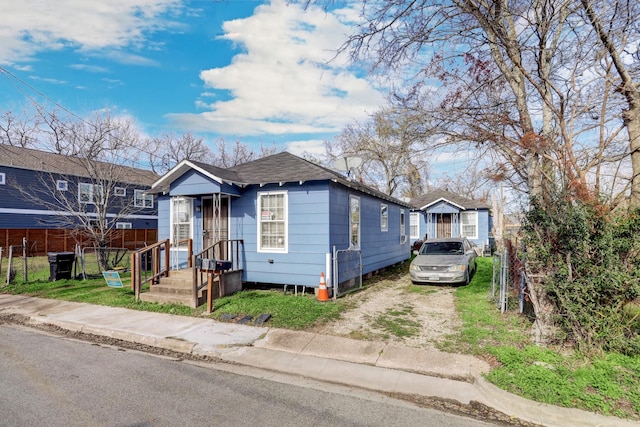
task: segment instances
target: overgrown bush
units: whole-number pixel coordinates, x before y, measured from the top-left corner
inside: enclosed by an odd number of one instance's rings
[[[637,326],[637,319],[629,316],[628,305],[640,296],[640,209],[616,214],[598,203],[572,200],[563,193],[556,196],[545,195],[544,200],[534,199],[525,220],[524,229],[528,260],[536,272],[544,275],[544,292],[553,305],[555,322],[566,335],[565,339],[574,341],[582,351],[605,350],[631,355],[640,355],[640,338]]]

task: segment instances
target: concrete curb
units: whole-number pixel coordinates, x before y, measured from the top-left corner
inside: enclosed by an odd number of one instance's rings
[[[375,343],[310,333],[217,322],[211,319],[193,318],[160,313],[140,312],[126,309],[0,294],[0,314],[16,315],[28,320],[27,325],[51,325],[65,330],[102,336],[190,355],[212,357],[225,362],[374,391],[450,400],[465,405],[477,402],[520,420],[551,427],[561,426],[616,427],[637,426],[636,422],[571,408],[564,408],[528,400],[499,389],[481,377],[490,368],[484,362],[469,356],[409,348],[396,344]]]
[[[550,427],[582,426],[587,427],[637,427],[639,423],[611,416],[606,416],[574,408],[565,408],[529,400],[510,393],[495,386],[482,377],[478,377],[474,385],[481,397],[479,402],[484,404],[514,418]]]

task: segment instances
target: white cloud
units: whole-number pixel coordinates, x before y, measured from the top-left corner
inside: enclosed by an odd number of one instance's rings
[[[286,151],[296,155],[302,157],[307,154],[317,158],[321,158],[326,155],[325,142],[324,140],[307,140],[303,141],[294,141],[286,143]]]
[[[227,66],[201,71],[200,76],[208,90],[201,95],[209,101],[198,100],[195,105],[204,110],[197,118],[190,114],[174,114],[170,117],[182,127],[187,123],[221,133],[250,135],[269,134],[338,132],[348,122],[364,118],[382,103],[383,96],[370,81],[357,76],[355,70],[350,69],[346,58],[335,56],[336,51],[346,39],[350,29],[333,13],[314,7],[303,10],[298,5],[288,4],[283,0],[274,0],[269,4],[258,6],[251,17],[224,22],[224,34],[219,38],[231,41],[240,51]],[[231,98],[217,99],[211,97],[212,91],[222,91]]]
[[[70,47],[83,51],[91,51],[126,47],[141,43],[146,39],[145,34],[151,31],[166,28],[174,24],[162,20],[161,16],[180,5],[180,0],[113,0],[98,2],[82,0],[31,0],[20,2],[0,2],[0,65],[30,60],[40,51],[60,49]]]

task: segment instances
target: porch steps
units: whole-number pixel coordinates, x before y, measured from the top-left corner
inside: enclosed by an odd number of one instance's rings
[[[152,302],[166,304],[180,304],[188,306],[192,306],[192,298],[193,282],[191,269],[185,269],[183,270],[176,270],[170,271],[170,276],[161,278],[159,284],[152,285],[149,291],[140,294],[140,300],[147,302]],[[207,293],[207,289],[205,288],[198,292],[198,306],[202,304],[206,303]]]

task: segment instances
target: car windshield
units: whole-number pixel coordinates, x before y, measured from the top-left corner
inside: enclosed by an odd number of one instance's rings
[[[434,242],[432,243],[428,243],[423,246],[420,251],[420,254],[425,255],[436,255],[463,254],[464,252],[462,243],[458,242]]]

